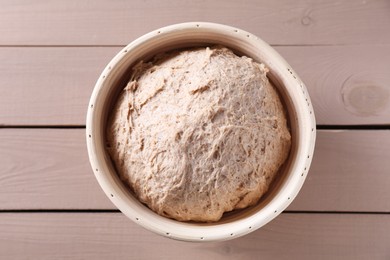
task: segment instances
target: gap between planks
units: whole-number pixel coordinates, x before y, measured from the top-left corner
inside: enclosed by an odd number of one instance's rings
[[[381,125],[317,125],[316,128],[318,130],[390,130],[390,124],[385,124]],[[85,129],[87,125],[0,125],[0,129]]]
[[[29,45],[18,44],[6,45],[1,45],[0,43],[0,48],[108,48],[112,47],[123,48],[127,46],[127,44],[118,44],[119,45],[111,44],[101,45],[97,44],[95,45],[91,44],[79,45],[59,45],[61,44],[55,45],[42,45],[44,44],[36,45],[33,44]],[[319,44],[269,44],[270,46],[275,47],[340,47],[347,46],[345,47],[364,46],[385,46],[390,45],[387,43],[372,43],[368,44],[364,43],[356,43],[338,44],[340,43],[332,44],[323,44],[317,43]],[[131,41],[128,44],[129,44],[133,41]]]
[[[118,209],[19,209],[12,209],[8,210],[0,210],[0,214],[15,213],[23,214],[24,213],[81,213],[123,213]],[[361,211],[316,211],[304,210],[306,211],[298,210],[285,210],[280,214],[317,214],[348,215],[390,215],[390,212],[380,211],[375,212]]]

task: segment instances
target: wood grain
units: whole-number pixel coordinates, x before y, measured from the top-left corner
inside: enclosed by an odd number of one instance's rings
[[[351,211],[390,212],[390,189],[390,161],[388,157],[390,153],[390,130],[378,131],[365,131],[361,130],[353,131],[347,131],[318,131],[316,147],[310,172],[302,189],[298,196],[288,209],[293,210],[336,211]]]
[[[224,242],[200,244],[176,241],[156,235],[136,225],[120,213],[102,213],[98,214],[78,213],[58,214],[54,213],[30,214],[10,214],[2,213],[0,217],[0,259],[31,259],[32,254],[37,259],[179,259],[183,256],[187,259],[260,259],[326,259],[388,259],[390,255],[390,249],[387,244],[390,239],[390,216],[386,215],[292,214],[283,214],[259,230],[240,238]]]
[[[85,129],[0,129],[0,165],[4,166],[0,168],[0,209],[111,209],[115,208],[106,197],[96,181],[88,161],[85,143]],[[387,157],[390,153],[390,131],[324,131],[318,131],[318,139],[311,169],[303,188],[288,210],[309,211],[343,211],[390,212],[390,203],[388,199],[390,195],[390,161]]]
[[[73,130],[69,129],[35,129],[31,130],[19,129],[0,129],[0,164],[2,168],[0,172],[0,199],[1,209],[78,209],[105,208],[111,208],[112,205],[101,190],[90,169],[84,136],[84,129]]]
[[[101,72],[105,66],[121,47],[114,47],[32,48],[11,47],[13,48],[0,48],[0,112],[0,124],[11,125],[84,125],[88,101],[95,83]],[[390,72],[390,45],[369,46],[329,46],[275,47],[284,56],[306,84],[312,99],[318,124],[327,125],[386,124],[390,124]]]
[[[371,46],[342,46],[290,47],[281,47],[277,49],[281,54],[290,64],[306,84],[313,104],[318,124],[328,125],[385,124],[390,124],[390,45],[377,46],[373,45]]]
[[[101,71],[115,54],[118,49],[96,47],[92,48],[39,48],[0,48],[0,112],[0,124],[15,125],[66,125],[85,124],[87,105],[94,85]]]
[[[387,0],[343,1],[309,1],[303,0],[293,1],[285,0],[276,2],[263,0],[237,1],[185,1],[171,0],[162,2],[157,0],[145,1],[138,0],[128,1],[117,1],[99,0],[94,2],[73,0],[69,1],[60,1],[2,0],[0,12],[0,45],[111,45],[126,44],[137,37],[150,31],[166,25],[189,21],[208,21],[232,25],[254,33],[272,44],[286,44],[290,45],[305,44],[365,44],[390,43],[390,33],[388,29],[390,25],[390,4]]]

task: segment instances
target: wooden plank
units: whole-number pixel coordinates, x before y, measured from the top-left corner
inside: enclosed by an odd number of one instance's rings
[[[89,165],[85,143],[84,129],[0,129],[0,165],[4,166],[0,170],[0,209],[10,210],[25,209],[111,209],[115,208],[104,195],[97,182]],[[390,161],[387,157],[390,153],[390,131],[324,131],[318,131],[318,139],[311,169],[303,188],[288,210],[307,211],[343,211],[390,212],[390,203],[388,199],[390,195]]]
[[[389,6],[387,0],[345,1],[308,1],[304,0],[294,1],[285,0],[281,1],[252,0],[243,2],[231,0],[227,1],[185,1],[171,0],[162,2],[157,0],[147,1],[136,0],[130,1],[117,1],[99,0],[94,2],[73,0],[69,1],[56,1],[2,0],[0,15],[0,45],[109,45],[126,44],[137,37],[152,30],[171,24],[189,21],[209,21],[232,25],[249,31],[263,38],[273,44],[347,44],[390,43],[390,33],[388,29],[390,25]]]
[[[0,48],[0,112],[0,124],[11,125],[84,125],[88,101],[95,83],[104,67],[121,47],[30,48],[13,47],[15,48]],[[370,46],[323,46],[281,47],[276,48],[289,62],[306,84],[312,98],[318,125],[390,124],[390,72],[390,45]]]
[[[95,83],[100,73],[115,54],[118,49],[93,47],[95,48],[0,48],[0,112],[0,124],[17,125],[49,125],[64,124],[68,125],[85,124],[87,105]]]
[[[1,196],[0,209],[80,209],[103,208],[111,208],[112,204],[101,190],[90,169],[84,137],[84,129],[71,130],[73,129],[34,129],[30,130],[20,129],[0,129],[0,164],[2,168],[0,172],[0,190]]]
[[[329,125],[384,124],[390,124],[390,45],[378,46],[373,45],[371,46],[334,46],[298,47],[294,48],[290,47],[281,47],[277,49],[281,54],[290,64],[306,84],[313,104],[318,124]]]
[[[306,214],[283,214],[262,228],[246,236],[225,242],[216,242],[200,244],[176,241],[156,235],[136,225],[120,213],[102,213],[98,214],[84,213],[73,214],[69,213],[29,213],[10,214],[2,213],[0,217],[0,258],[5,259],[31,259],[31,255],[40,259],[176,259],[185,255],[185,259],[260,259],[292,259],[328,259],[388,259],[390,255],[390,249],[388,245],[390,238],[390,215]]]
[[[302,189],[298,196],[288,209],[293,210],[336,211],[373,211],[390,212],[390,202],[388,198],[390,197],[390,162],[389,158],[390,150],[390,130],[376,131],[365,131],[361,130],[353,131],[335,131],[318,131],[316,147],[310,172]]]

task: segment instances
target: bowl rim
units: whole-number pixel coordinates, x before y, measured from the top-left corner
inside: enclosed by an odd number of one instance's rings
[[[316,126],[313,108],[305,85],[287,62],[269,45],[258,37],[241,29],[225,25],[206,22],[187,22],[163,27],[141,36],[122,49],[107,65],[98,79],[92,93],[88,107],[86,122],[86,137],[89,160],[95,176],[104,192],[117,208],[121,210],[126,216],[138,224],[158,234],[171,238],[187,241],[222,241],[242,236],[255,230],[266,224],[282,212],[295,199],[305,180],[313,157],[316,135]],[[104,151],[103,136],[100,125],[104,106],[102,102],[104,95],[112,85],[109,81],[118,76],[125,65],[125,60],[148,44],[161,42],[170,38],[186,34],[194,36],[194,34],[203,35],[224,35],[242,43],[243,49],[247,44],[258,49],[263,63],[277,74],[276,76],[288,93],[291,100],[298,112],[294,116],[295,123],[299,126],[297,156],[300,155],[291,167],[291,173],[286,181],[290,185],[285,185],[272,200],[259,211],[237,221],[228,223],[217,223],[206,225],[201,225],[173,220],[157,215],[134,198],[130,196],[128,191],[118,179],[112,175],[109,159]]]

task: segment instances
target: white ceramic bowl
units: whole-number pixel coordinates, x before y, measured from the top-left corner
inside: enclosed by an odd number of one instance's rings
[[[118,53],[106,67],[97,81],[91,97],[87,113],[86,132],[88,150],[90,162],[98,182],[111,201],[129,218],[138,224],[161,235],[176,239],[190,241],[220,241],[238,237],[258,229],[273,219],[285,209],[294,199],[304,183],[312,158],[316,137],[314,112],[305,86],[294,71],[282,57],[271,47],[258,37],[248,32],[228,26],[212,23],[192,22],[169,26],[151,32],[135,40]],[[264,63],[270,70],[269,77],[279,91],[287,109],[292,135],[292,148],[289,158],[269,191],[257,205],[246,209],[225,214],[221,220],[215,223],[197,223],[181,222],[160,216],[138,201],[120,180],[105,149],[105,126],[108,112],[119,91],[124,87],[128,80],[130,67],[141,59],[147,59],[159,52],[185,47],[220,44],[232,49],[238,54],[247,56]]]

